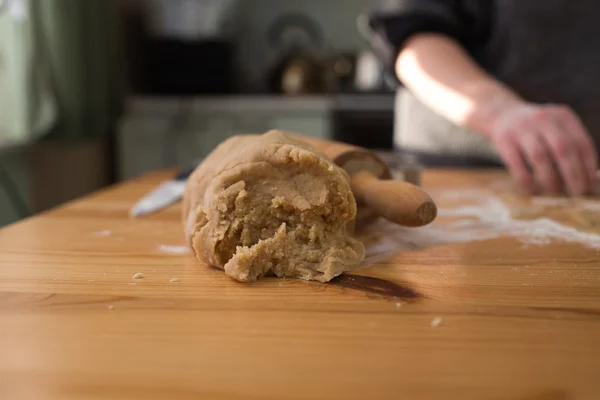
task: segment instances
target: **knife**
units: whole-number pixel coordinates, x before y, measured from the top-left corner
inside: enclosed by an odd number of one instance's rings
[[[164,182],[145,196],[132,207],[129,214],[133,217],[139,217],[153,213],[162,209],[180,200],[182,197],[185,190],[187,179],[196,167],[196,165],[181,169],[174,178]]]

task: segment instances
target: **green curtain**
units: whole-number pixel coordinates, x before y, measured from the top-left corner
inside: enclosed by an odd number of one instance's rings
[[[101,137],[108,134],[120,110],[122,96],[117,34],[118,20],[116,0],[0,0],[3,5],[0,9],[0,139],[23,142],[44,138],[71,140]]]

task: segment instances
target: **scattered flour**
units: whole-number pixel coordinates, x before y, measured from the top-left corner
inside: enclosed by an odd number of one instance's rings
[[[531,221],[514,221],[515,225],[519,225],[521,228],[520,232],[517,232],[519,236],[527,236],[520,239],[527,244],[546,244],[550,243],[551,239],[561,240],[567,242],[576,242],[584,245],[588,247],[597,249],[600,248],[600,235],[578,231],[576,228],[566,226],[548,218],[541,218]]]
[[[111,235],[113,233],[109,230],[103,230],[95,232],[95,235],[99,237],[106,237]]]
[[[600,211],[600,202],[596,201],[588,201],[581,203],[579,206],[583,209],[589,211],[597,212]]]
[[[479,240],[505,236],[517,237],[526,244],[537,245],[545,245],[551,243],[552,239],[560,240],[568,242],[577,242],[591,248],[600,248],[600,235],[582,232],[575,228],[563,225],[548,218],[539,218],[531,220],[523,220],[513,219],[510,210],[501,199],[485,191],[466,190],[464,191],[452,191],[441,196],[446,198],[459,199],[469,199],[474,200],[475,204],[448,209],[440,209],[438,215],[447,216],[471,217],[476,220],[460,220],[453,223],[452,228],[469,228],[470,232],[474,234],[473,240],[478,240],[476,236],[480,236]],[[569,204],[569,199],[534,198],[533,202],[539,202],[547,204]],[[490,231],[485,233],[474,228],[486,228]],[[466,239],[468,235],[462,235],[462,239]]]
[[[548,206],[552,207],[557,206],[565,206],[571,204],[570,200],[566,198],[539,197],[533,197],[531,201],[533,205],[542,206]]]
[[[174,254],[186,254],[190,253],[191,249],[187,246],[167,245],[160,245],[158,249],[159,251],[163,253]]]
[[[402,303],[401,302],[397,302],[396,305],[397,308],[401,308],[402,307]]]
[[[477,199],[485,199],[489,198],[488,194],[480,189],[461,189],[457,190],[442,190],[435,194],[436,199],[451,201],[449,200],[462,200],[466,198]]]
[[[168,282],[172,283],[176,283],[179,282],[179,278],[175,277],[169,280],[171,281]]]
[[[431,322],[431,326],[433,327],[437,327],[441,324],[442,320],[440,317],[435,317]]]
[[[462,204],[455,207],[440,207],[437,215],[441,217],[457,217],[447,221],[437,221],[422,228],[410,228],[402,227],[380,220],[367,230],[371,239],[367,243],[365,265],[371,265],[389,257],[400,250],[423,248],[455,243],[466,243],[506,237],[516,237],[525,247],[534,246],[544,246],[556,241],[579,243],[589,248],[600,249],[600,235],[580,231],[575,228],[563,225],[549,218],[539,218],[531,220],[512,219],[510,208],[498,197],[485,190],[454,190],[431,195],[435,198],[453,201],[461,200]],[[465,200],[468,204],[464,205]]]
[[[600,201],[594,200],[585,200],[575,201],[569,198],[536,197],[533,197],[531,202],[534,206],[549,207],[576,207],[574,208],[590,211],[600,211]]]
[[[108,308],[109,312],[110,311],[114,310],[114,305],[109,305]]]
[[[490,197],[478,204],[463,206],[451,209],[439,209],[438,216],[474,217],[482,221],[507,221],[511,220],[511,213],[510,211],[501,200],[495,197]]]

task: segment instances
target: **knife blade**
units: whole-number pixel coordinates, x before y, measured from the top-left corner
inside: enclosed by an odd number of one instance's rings
[[[182,197],[185,190],[187,179],[196,167],[194,166],[180,170],[174,178],[161,183],[158,187],[147,194],[131,208],[130,213],[131,217],[139,217],[156,212],[180,200]]]

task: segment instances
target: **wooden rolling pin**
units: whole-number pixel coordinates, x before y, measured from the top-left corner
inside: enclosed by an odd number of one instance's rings
[[[339,142],[325,140],[293,133],[288,133],[291,137],[311,145],[331,159],[339,166],[347,171],[351,177],[351,187],[358,204],[357,226],[361,227],[371,222],[378,217],[382,217],[401,226],[416,227],[423,226],[432,222],[437,217],[437,206],[427,193],[418,186],[403,181],[391,180],[391,171],[385,162],[373,152],[364,148]]]

